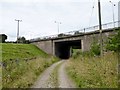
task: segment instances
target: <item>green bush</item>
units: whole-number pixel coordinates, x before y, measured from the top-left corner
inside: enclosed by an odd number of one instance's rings
[[[93,42],[92,46],[91,44],[91,49],[90,50],[93,55],[100,55],[100,44],[96,42]]]
[[[83,52],[79,49],[73,49],[73,51],[72,58],[75,59],[82,57],[90,57],[94,55],[89,51],[85,51]]]
[[[118,52],[120,53],[120,28],[117,33],[118,34],[116,34],[108,39],[108,41],[106,47],[107,50]]]
[[[82,54],[82,53],[80,49],[73,49],[72,52],[73,50],[72,57],[72,58],[76,59],[78,57],[80,57],[78,56]]]

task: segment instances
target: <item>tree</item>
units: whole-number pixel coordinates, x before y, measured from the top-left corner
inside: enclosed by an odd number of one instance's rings
[[[18,43],[25,43],[26,41],[25,37],[19,37],[18,39]]]
[[[84,34],[81,32],[77,31],[73,34],[75,35]]]
[[[73,34],[76,35],[80,33],[81,32],[77,31]]]
[[[59,36],[57,37],[62,37],[66,35],[62,33],[57,35]]]
[[[113,51],[118,52],[120,53],[120,28],[117,33],[118,34],[116,34],[108,39],[107,46],[106,45],[107,50],[109,50]]]
[[[0,34],[0,42],[3,43],[4,43],[7,38],[8,37],[4,34]]]

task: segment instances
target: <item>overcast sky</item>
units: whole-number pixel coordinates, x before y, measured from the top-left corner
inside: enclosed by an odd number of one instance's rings
[[[61,24],[60,25],[60,33],[65,32],[77,30],[91,26],[96,25],[98,25],[98,6],[97,1],[99,0],[1,0],[0,3],[0,34],[6,34],[8,37],[7,41],[14,41],[16,40],[17,28],[17,23],[15,20],[15,19],[19,19],[23,21],[21,22],[20,23],[20,36],[24,36],[26,39],[30,39],[48,35],[53,35],[58,33],[57,26],[57,24],[53,22],[56,21],[63,23]],[[113,15],[112,10],[112,5],[109,1],[109,0],[101,0],[102,23],[106,23],[114,21],[113,20],[112,15]],[[118,21],[118,0],[111,0],[116,5],[114,8],[115,17],[115,21]],[[94,5],[93,14],[92,12],[92,8]]]

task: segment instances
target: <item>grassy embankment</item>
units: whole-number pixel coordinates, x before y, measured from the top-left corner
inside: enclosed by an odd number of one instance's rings
[[[111,53],[107,53],[101,58],[96,56],[96,57],[91,56],[87,55],[78,55],[78,57],[75,57],[70,59],[68,64],[66,65],[68,65],[66,69],[70,77],[75,81],[77,86],[81,88],[117,88],[118,86],[118,59],[116,54],[109,52]]]
[[[2,87],[5,88],[27,88],[31,86],[35,81],[37,78],[45,68],[49,67],[51,64],[57,61],[58,61],[58,59],[52,56],[48,55],[41,50],[36,47],[36,46],[29,44],[1,44],[2,46]]]

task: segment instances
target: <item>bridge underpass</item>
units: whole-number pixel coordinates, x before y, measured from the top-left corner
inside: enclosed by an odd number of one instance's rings
[[[55,55],[60,58],[63,59],[68,59],[72,54],[72,49],[81,49],[81,40],[70,40],[72,41],[67,41],[55,42]]]

